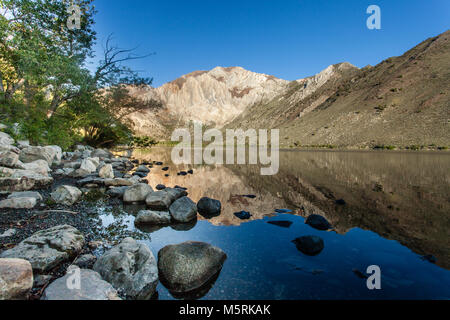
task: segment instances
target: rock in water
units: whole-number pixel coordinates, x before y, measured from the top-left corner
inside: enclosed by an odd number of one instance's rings
[[[40,231],[34,234],[20,243],[15,247],[2,253],[0,258],[16,258],[28,260],[31,264],[34,270],[40,272],[45,272],[53,268],[75,256],[80,252],[83,247],[85,241],[84,237],[78,230],[71,226],[63,225],[49,229]]]
[[[243,211],[239,212],[234,213],[235,216],[242,220],[246,220],[250,219],[252,215],[249,212]]]
[[[99,177],[105,179],[113,179],[114,177],[114,173],[113,168],[111,164],[106,164],[100,168],[99,173]]]
[[[173,202],[173,198],[172,197],[168,192],[164,191],[160,191],[156,192],[153,192],[148,195],[146,199],[146,203],[149,208],[153,210],[163,210],[168,211]]]
[[[178,222],[186,223],[196,219],[197,215],[197,207],[195,203],[189,198],[185,196],[185,197],[180,198],[173,203],[170,207],[169,211],[173,219]]]
[[[324,247],[324,242],[320,237],[314,236],[306,236],[295,239],[293,242],[296,246],[298,250],[307,255],[313,256],[317,255],[323,251]]]
[[[59,186],[55,191],[51,193],[51,197],[56,203],[61,204],[68,206],[72,205],[79,200],[82,195],[82,193],[78,188],[71,186]]]
[[[98,273],[92,270],[80,269],[77,267],[70,267],[66,276],[65,276],[56,280],[47,287],[42,298],[44,300],[72,301],[77,300],[120,300],[117,292],[112,285],[102,279]],[[79,275],[79,282],[77,283],[76,279]]]
[[[166,189],[166,186],[161,184],[158,184],[156,187],[156,189],[160,191]]]
[[[219,216],[221,212],[221,202],[218,200],[213,199],[205,197],[204,196],[197,204],[197,208],[199,213],[204,217],[208,219],[212,218],[213,217]]]
[[[139,212],[137,217],[135,221],[135,224],[140,225],[140,224],[151,225],[167,225],[171,223],[172,222],[172,218],[169,212],[165,211],[159,211],[143,210]]]
[[[153,190],[149,185],[140,183],[132,186],[127,189],[124,194],[123,199],[124,202],[128,203],[145,202],[146,199],[149,194],[153,192]]]
[[[27,295],[33,286],[33,273],[31,264],[28,261],[20,259],[0,259],[0,300],[12,300],[25,299]]]
[[[137,172],[147,173],[147,175],[150,171],[151,170],[144,165],[140,165],[136,170],[136,172]]]
[[[155,258],[150,250],[146,245],[137,243],[133,238],[127,238],[121,243],[107,252],[95,263],[94,268],[103,278],[114,286],[118,290],[122,290],[129,297],[133,299],[144,300],[148,299],[155,293],[158,280],[158,270]]]
[[[114,187],[110,189],[106,192],[106,194],[113,198],[123,198],[123,196],[125,192],[128,188],[129,187],[125,186],[123,187]]]
[[[160,250],[158,254],[158,266],[163,284],[171,291],[176,292],[187,292],[198,289],[206,284],[220,272],[227,257],[227,256],[221,249],[206,243],[198,242],[186,242],[181,244],[167,246]]]
[[[319,215],[315,215],[313,214],[308,217],[305,223],[318,230],[324,231],[328,230],[332,228],[331,224],[323,217]]]

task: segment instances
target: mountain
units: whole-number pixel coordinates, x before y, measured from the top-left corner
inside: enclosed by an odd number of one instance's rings
[[[208,71],[196,71],[157,88],[134,89],[133,94],[143,99],[154,99],[161,102],[162,108],[133,114],[128,117],[136,133],[167,141],[175,128],[183,127],[193,121],[199,121],[210,127],[222,128],[265,129],[277,128],[281,129],[281,143],[282,147],[297,146],[319,146],[328,145],[350,148],[363,148],[381,146],[448,146],[450,139],[449,123],[450,117],[450,46],[449,42],[450,30],[438,36],[425,41],[401,56],[387,59],[374,67],[370,66],[359,69],[349,63],[341,63],[330,66],[315,76],[295,81],[287,81],[268,75],[251,72],[239,67],[224,68],[218,67]]]
[[[285,90],[289,84],[289,81],[282,80],[273,76],[251,72],[239,67],[233,67],[227,68],[217,67],[209,71],[196,71],[179,78],[158,88],[134,89],[133,94],[143,99],[155,99],[163,104],[163,109],[158,111],[150,110],[143,113],[134,113],[128,118],[133,122],[135,131],[139,133],[154,136],[170,136],[170,129],[194,121],[201,122],[207,126],[221,127],[242,113],[248,106],[264,99],[271,99]]]
[[[358,148],[384,146],[448,146],[450,139],[449,123],[450,119],[450,30],[438,36],[427,40],[401,56],[387,59],[375,67],[369,66],[359,70],[347,64],[339,64],[329,68],[317,76],[290,84],[288,90],[268,102],[253,105],[228,125],[229,128],[281,128],[281,146],[316,146],[327,145]]]

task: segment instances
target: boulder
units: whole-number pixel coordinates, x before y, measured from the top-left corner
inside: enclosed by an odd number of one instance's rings
[[[135,224],[157,225],[167,225],[171,223],[172,219],[170,213],[167,211],[157,211],[147,210],[143,210],[138,213],[138,214],[135,221]]]
[[[74,227],[66,225],[63,225],[40,231],[34,234],[20,243],[14,248],[7,250],[0,254],[0,258],[16,258],[28,260],[31,264],[34,270],[41,273],[51,270],[60,264],[67,261],[77,255],[83,247],[85,242],[84,236]]]
[[[29,163],[38,160],[45,160],[50,167],[53,163],[56,154],[54,150],[50,148],[41,147],[37,146],[32,146],[30,147],[24,148],[24,149],[20,151],[20,154],[19,159],[24,163]]]
[[[123,196],[125,192],[128,188],[127,186],[122,186],[124,187],[113,187],[106,192],[107,195],[113,198],[123,198]]]
[[[14,140],[9,134],[0,131],[0,145],[13,145],[15,141]]]
[[[16,153],[9,151],[3,151],[5,152],[0,152],[0,166],[8,167],[10,168],[14,168],[19,160],[19,155]]]
[[[163,191],[156,191],[158,192],[153,192],[148,195],[145,201],[148,207],[149,208],[153,210],[163,210],[168,211],[170,207],[173,202],[174,201],[172,196],[167,192]]]
[[[128,188],[125,192],[123,197],[123,201],[127,203],[144,202],[149,194],[149,193],[153,192],[153,190],[150,186],[146,184],[141,183],[132,186]]]
[[[175,201],[170,207],[169,211],[173,219],[178,222],[186,223],[196,219],[197,215],[197,207],[195,203],[191,199],[187,197],[183,197]]]
[[[61,186],[56,189],[51,193],[51,197],[56,203],[61,204],[68,206],[72,205],[79,200],[82,195],[82,193],[78,188],[71,186],[64,185],[66,186]]]
[[[100,159],[109,159],[113,157],[113,154],[108,151],[101,149],[96,149],[91,153],[91,157],[98,157]]]
[[[62,158],[62,151],[61,147],[54,145],[50,146],[48,146],[42,147],[46,150],[51,154],[53,155],[53,165],[60,165]]]
[[[20,259],[0,259],[0,300],[15,300],[27,298],[27,295],[33,286],[33,271],[30,262]]]
[[[30,197],[23,197],[19,198],[13,198],[7,199],[0,201],[0,209],[31,209],[35,207],[37,202],[36,198]]]
[[[318,230],[324,231],[328,230],[332,228],[331,224],[323,217],[322,216],[313,214],[314,215],[311,215],[307,218],[305,223]]]
[[[21,140],[16,142],[17,146],[19,149],[23,149],[31,146],[29,140]]]
[[[312,256],[319,255],[317,254],[321,253],[324,248],[324,242],[320,237],[314,236],[304,236],[294,240],[293,242],[296,246],[298,250],[307,255]]]
[[[160,250],[158,254],[158,267],[161,277],[161,281],[170,291],[179,293],[192,291],[200,288],[206,284],[216,276],[220,272],[227,257],[227,256],[221,249],[206,243],[198,242],[186,242],[176,245],[169,245]]]
[[[76,266],[69,268],[68,273],[63,277],[56,280],[47,287],[43,295],[42,300],[75,301],[98,300],[121,300],[118,295],[117,291],[108,282],[104,281],[98,273],[92,270],[80,269]],[[76,280],[78,276],[79,282]]]
[[[150,171],[151,170],[144,165],[140,165],[136,170],[136,172],[147,173],[147,175]]]
[[[53,178],[43,176],[38,174],[34,174],[24,175],[14,173],[12,176],[4,178],[0,178],[0,191],[16,192],[17,191],[27,191],[35,189],[42,189],[53,183]]]
[[[127,238],[118,245],[107,252],[101,257],[97,261],[94,266],[94,270],[98,272],[104,279],[113,285],[116,289],[124,292],[129,298],[141,300],[149,299],[155,293],[158,280],[158,270],[155,258],[150,250],[146,245],[137,243],[133,238]]]
[[[91,254],[86,254],[79,257],[75,260],[73,264],[77,266],[82,269],[92,269],[92,268],[95,263],[97,259],[97,257]]]
[[[198,211],[203,217],[208,218],[215,217],[221,214],[221,202],[210,198],[204,197],[197,203],[197,207]]]
[[[105,185],[109,187],[109,186],[113,186],[117,187],[122,186],[132,186],[134,183],[131,181],[127,179],[121,178],[116,178],[114,179],[105,179]]]
[[[81,170],[88,173],[89,174],[95,172],[97,169],[97,163],[93,161],[92,162],[92,158],[88,158],[83,160],[82,161],[80,167],[78,170]]]
[[[38,160],[31,162],[27,163],[23,163],[23,168],[28,171],[32,171],[33,172],[44,176],[48,176],[48,175],[51,170],[48,164],[45,160]]]
[[[113,179],[114,177],[114,173],[113,168],[111,164],[106,164],[102,166],[99,171],[99,176],[100,178],[109,179]]]

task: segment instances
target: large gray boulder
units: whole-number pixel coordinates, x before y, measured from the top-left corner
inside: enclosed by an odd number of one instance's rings
[[[172,218],[169,212],[167,211],[166,211],[141,210],[138,214],[135,221],[135,224],[140,225],[138,224],[153,225],[167,225],[171,223],[172,222]]]
[[[32,147],[23,148],[25,149],[21,150],[19,158],[23,163],[27,163],[32,162],[38,160],[45,160],[48,164],[50,167],[53,163],[56,153],[53,149],[37,146],[30,146]]]
[[[197,207],[195,203],[191,199],[187,197],[182,197],[174,202],[170,207],[169,211],[173,219],[178,222],[185,223],[189,222],[197,218]]]
[[[122,291],[130,298],[134,299],[143,300],[149,299],[155,292],[158,281],[158,270],[155,258],[150,250],[146,245],[137,243],[133,238],[127,238],[121,243],[107,252],[95,263],[94,268],[103,278],[114,286],[117,290]]]
[[[13,168],[15,167],[19,160],[19,156],[18,154],[11,151],[3,151],[5,152],[0,152],[0,166],[9,167],[9,168]]]
[[[33,273],[31,263],[22,259],[0,259],[0,300],[12,300],[25,299],[32,288],[33,284]]]
[[[0,258],[16,258],[28,260],[36,272],[42,273],[52,269],[62,263],[77,255],[83,248],[85,241],[84,236],[74,227],[67,225],[62,225],[49,229],[40,231],[34,234],[20,243],[15,247],[0,254]]]
[[[145,202],[148,195],[153,192],[153,189],[147,184],[140,183],[132,186],[128,188],[125,192],[123,197],[123,201],[126,203],[130,203]]]
[[[167,192],[163,191],[159,191],[155,192],[149,193],[145,201],[147,205],[147,207],[153,210],[155,210],[168,211],[170,207],[173,202],[174,201],[172,196]]]
[[[35,207],[37,202],[36,198],[32,197],[23,197],[19,198],[13,198],[7,199],[0,201],[0,209],[31,209]]]
[[[192,291],[200,288],[206,284],[211,280],[220,272],[227,257],[227,256],[221,249],[206,243],[198,242],[187,242],[176,245],[169,245],[160,250],[158,254],[158,266],[162,283],[172,292],[180,293]]]
[[[120,300],[117,292],[112,285],[102,279],[98,273],[92,270],[84,269],[80,269],[75,266],[71,266],[65,276],[56,280],[47,287],[41,300],[73,301],[76,300]]]
[[[51,197],[56,203],[65,205],[70,206],[72,205],[80,199],[82,195],[82,192],[77,188],[73,186],[69,186],[65,185],[66,186],[61,186],[56,189],[51,193]]]
[[[125,192],[128,188],[127,186],[122,186],[124,187],[112,187],[105,193],[112,198],[122,198],[123,200],[123,196]]]

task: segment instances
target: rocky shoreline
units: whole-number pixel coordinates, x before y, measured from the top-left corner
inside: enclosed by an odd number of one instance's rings
[[[207,215],[213,215],[220,211],[220,202],[205,198],[199,204],[201,208],[189,198],[187,190],[178,186],[169,189],[160,184],[153,189],[145,178],[154,166],[163,166],[161,162],[143,163],[126,157],[116,156],[109,151],[78,145],[73,152],[63,152],[59,146],[32,146],[26,141],[15,141],[6,133],[0,131],[0,299],[86,300],[149,299],[157,297],[156,286],[160,280],[174,295],[200,290],[218,276],[227,257],[223,251],[206,243],[188,242],[163,248],[156,259],[150,248],[130,237],[114,242],[107,242],[98,234],[99,220],[91,219],[96,212],[92,201],[101,198],[109,205],[144,203],[148,209],[138,212],[136,223],[148,227],[190,224],[197,219],[197,212]]]

